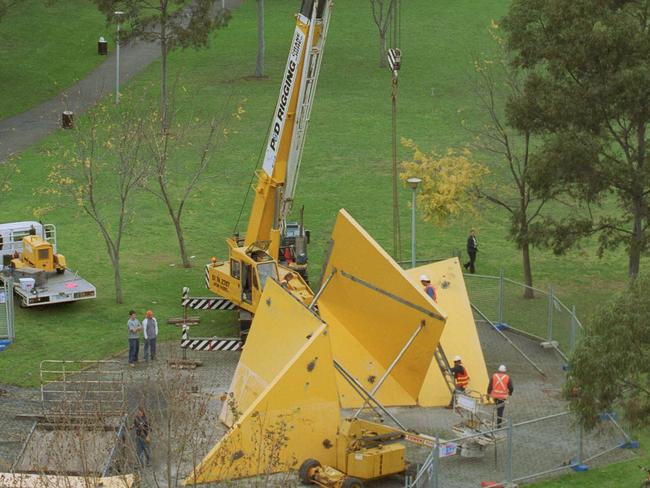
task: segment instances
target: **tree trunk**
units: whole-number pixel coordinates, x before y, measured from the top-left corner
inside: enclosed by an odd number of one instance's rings
[[[379,63],[379,67],[384,69],[387,65],[386,52],[387,52],[386,43],[386,32],[380,30],[380,46]]]
[[[257,0],[257,26],[258,44],[255,76],[259,78],[264,77],[265,42],[264,37],[265,26],[264,11],[264,0]]]
[[[192,264],[188,258],[184,240],[184,235],[180,221],[180,217],[176,218],[177,217],[172,216],[173,223],[176,231],[179,248],[184,269],[185,268],[191,268]]]
[[[111,258],[114,270],[114,280],[115,290],[116,304],[123,304],[123,294],[121,282],[120,263],[119,259],[119,255],[115,255]]]
[[[524,298],[529,299],[535,298],[534,297],[532,271],[530,259],[530,246],[527,237],[522,244],[522,254],[524,277],[524,282],[526,286],[524,292]]]
[[[635,280],[639,274],[640,266],[641,249],[643,238],[643,229],[642,231],[643,216],[642,203],[637,201],[634,207],[633,214],[634,221],[631,240],[630,242],[628,272],[628,276],[631,280]]]

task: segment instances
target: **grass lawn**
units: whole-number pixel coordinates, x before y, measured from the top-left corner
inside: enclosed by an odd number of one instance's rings
[[[142,314],[151,307],[159,318],[163,339],[176,339],[181,331],[164,323],[167,317],[180,315],[181,286],[190,286],[193,295],[204,295],[203,266],[211,256],[226,256],[225,237],[232,233],[261,148],[266,141],[268,124],[274,107],[289,46],[297,0],[276,0],[266,13],[268,79],[254,80],[256,41],[255,2],[249,2],[235,12],[229,28],[216,34],[210,49],[177,51],[170,58],[171,76],[179,81],[178,102],[186,117],[233,113],[240,104],[245,110],[242,121],[231,121],[229,137],[220,144],[217,158],[186,207],[184,222],[188,247],[196,265],[192,270],[180,267],[174,230],[160,203],[147,192],[139,190],[122,249],[122,273],[126,302],[119,306],[114,303],[111,268],[99,230],[84,214],[43,191],[51,165],[61,161],[49,155],[56,147],[72,143],[72,133],[60,131],[21,156],[21,173],[14,178],[12,193],[1,200],[0,221],[30,220],[33,208],[52,207],[42,220],[57,224],[60,248],[73,268],[98,287],[98,300],[32,310],[16,310],[16,343],[0,355],[1,382],[27,386],[36,386],[39,360],[105,358],[126,348],[126,318],[130,307]],[[378,38],[367,1],[338,0],[335,5],[295,201],[305,206],[306,226],[312,230],[311,275],[318,276],[337,210],[344,206],[388,251],[392,250],[390,74],[377,66]],[[399,97],[399,136],[411,137],[425,150],[465,144],[470,137],[460,126],[461,119],[481,120],[472,100],[471,81],[472,60],[490,47],[488,25],[506,12],[507,0],[471,1],[414,0],[403,5],[402,36],[403,59]],[[627,261],[622,251],[599,260],[591,243],[561,258],[537,249],[532,254],[535,284],[543,289],[552,284],[566,305],[575,304],[582,316],[626,283]],[[464,247],[468,229],[476,226],[481,249],[478,260],[479,273],[497,275],[502,268],[511,279],[522,280],[520,255],[508,238],[506,214],[486,206],[479,221],[460,219],[442,228],[420,222],[418,232],[418,256],[446,256]],[[124,103],[140,104],[145,91],[154,92],[160,66],[154,63],[126,87]],[[193,335],[230,334],[235,320],[232,313],[203,314],[205,323],[193,330]],[[403,188],[400,195],[404,260],[409,258],[409,190]],[[185,147],[174,156],[178,178],[182,179],[196,150]],[[481,161],[492,166],[494,182],[505,192],[504,169],[485,157]],[[239,229],[244,232],[248,203]],[[400,148],[401,159],[410,156]]]
[[[46,0],[21,0],[14,5],[0,23],[0,94],[0,119],[25,111],[53,97],[83,77],[106,58],[97,54],[97,41],[102,34],[110,44],[114,41],[110,35],[113,29],[106,27],[104,18],[90,0],[61,0],[46,6]]]

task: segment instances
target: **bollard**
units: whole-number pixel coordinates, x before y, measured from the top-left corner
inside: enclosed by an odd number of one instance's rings
[[[74,113],[71,111],[66,110],[62,112],[62,127],[65,129],[72,129],[74,126]]]
[[[74,113],[71,111],[66,110],[62,112],[62,127],[65,129],[70,129],[74,127]]]
[[[107,55],[108,53],[108,44],[104,37],[102,36],[101,36],[98,41],[98,46],[97,44],[98,51],[98,55]]]

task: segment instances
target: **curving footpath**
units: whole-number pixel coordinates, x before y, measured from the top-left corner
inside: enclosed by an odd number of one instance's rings
[[[106,95],[114,93],[116,72],[116,57],[114,49],[108,56],[106,60],[85,78],[53,98],[23,113],[0,120],[0,162],[17,155],[61,127],[61,119],[63,110],[70,110],[77,117],[93,106]],[[120,47],[120,85],[124,84],[161,55],[158,43],[152,42],[135,41]],[[231,10],[241,5],[244,0],[215,0],[216,7],[223,6]]]

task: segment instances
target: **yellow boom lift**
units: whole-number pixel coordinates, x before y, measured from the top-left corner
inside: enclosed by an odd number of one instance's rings
[[[206,268],[207,287],[214,293],[233,303],[240,310],[240,325],[242,334],[246,333],[268,279],[283,281],[290,272],[292,276],[287,288],[304,303],[309,303],[314,296],[306,281],[306,247],[308,235],[301,222],[297,224],[287,223],[287,217],[291,211],[304,142],[317,82],[321,58],[329,23],[331,0],[304,0],[296,17],[296,25],[279,95],[266,145],[262,167],[259,172],[252,209],[245,236],[236,234],[227,239],[229,256],[227,261],[217,261],[215,257]]]

